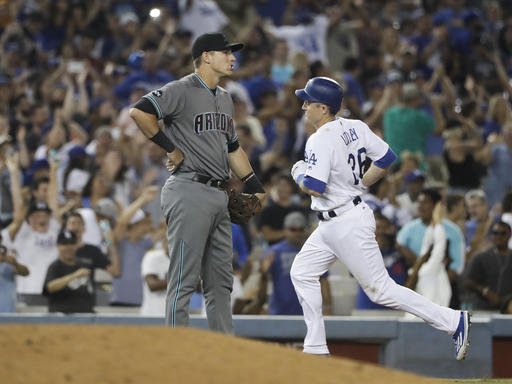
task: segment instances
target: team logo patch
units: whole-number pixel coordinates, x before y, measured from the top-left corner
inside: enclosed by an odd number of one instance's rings
[[[155,90],[157,91],[153,91],[152,94],[157,97],[161,97],[163,93],[161,90]]]

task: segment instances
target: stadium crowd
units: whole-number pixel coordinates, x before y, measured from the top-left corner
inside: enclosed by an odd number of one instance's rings
[[[220,84],[232,93],[238,137],[269,196],[262,212],[246,226],[233,225],[233,260],[236,276],[233,298],[233,313],[301,314],[289,277],[291,262],[317,219],[307,210],[308,198],[299,192],[289,175],[291,164],[302,158],[306,138],[314,131],[304,121],[300,102],[293,94],[312,76],[327,76],[338,80],[345,87],[341,116],[364,120],[400,157],[389,176],[370,188],[363,199],[374,209],[377,224],[376,237],[392,278],[443,305],[512,314],[512,81],[512,4],[503,0],[332,0],[319,2],[312,0],[167,0],[157,1],[89,0],[16,0],[0,2],[0,217],[0,312],[14,312],[25,306],[46,305],[51,312],[93,312],[96,304],[140,308],[142,314],[163,315],[168,260],[165,230],[160,211],[159,191],[168,176],[164,151],[144,137],[128,114],[131,104],[150,91],[193,71],[190,47],[197,35],[217,30],[246,45],[237,55],[237,70]],[[325,314],[332,313],[332,293],[325,275],[323,286]],[[361,290],[354,305],[358,308],[375,308]],[[200,285],[191,309],[201,310]],[[240,181],[232,178],[231,188],[242,188]]]

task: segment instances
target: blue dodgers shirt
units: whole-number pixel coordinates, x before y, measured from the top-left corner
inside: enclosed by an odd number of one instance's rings
[[[285,239],[275,244],[269,248],[267,255],[272,252],[275,254],[274,260],[269,269],[273,284],[273,291],[270,297],[268,312],[272,315],[303,315],[302,308],[298,300],[290,275],[291,267],[296,256],[301,248],[290,243]],[[328,276],[328,272],[320,277],[324,278]]]
[[[274,260],[269,270],[273,284],[273,291],[269,301],[269,314],[274,315],[303,315],[302,308],[298,300],[290,275],[290,270],[295,257],[301,248],[291,244],[287,240],[283,240],[269,248],[269,253],[272,252],[275,254]]]
[[[16,306],[16,285],[14,267],[6,262],[0,262],[0,313],[12,313],[16,311],[15,304]]]

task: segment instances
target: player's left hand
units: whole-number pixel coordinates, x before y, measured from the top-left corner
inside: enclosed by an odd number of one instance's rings
[[[166,166],[167,170],[172,173],[176,172],[183,162],[184,160],[184,155],[182,151],[178,148],[175,148],[174,152],[167,153],[167,157]]]
[[[260,212],[262,208],[261,200],[254,194],[239,193],[232,189],[228,193],[228,209],[230,217],[231,222],[238,224],[244,224],[248,222],[252,217]]]

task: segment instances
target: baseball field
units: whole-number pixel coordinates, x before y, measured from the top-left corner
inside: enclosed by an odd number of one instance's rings
[[[488,379],[475,379],[471,380],[454,380],[449,382],[462,383],[483,383],[502,384],[510,384],[512,383],[512,379],[494,379],[496,380]]]
[[[66,383],[80,384],[101,383],[203,383],[218,384],[271,383],[316,384],[365,383],[370,384],[393,383],[397,384],[406,383],[512,383],[506,380],[487,381],[430,379],[373,365],[340,358],[327,358],[305,355],[294,349],[274,344],[228,336],[195,329],[174,329],[152,326],[66,325],[0,325],[0,382],[8,384],[29,383],[33,384]]]

